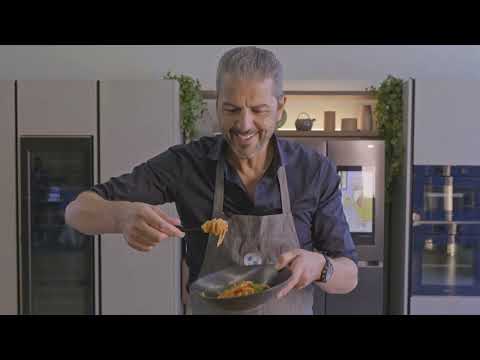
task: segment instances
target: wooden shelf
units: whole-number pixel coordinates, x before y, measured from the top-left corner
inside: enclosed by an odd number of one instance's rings
[[[306,90],[304,91],[300,91],[290,90],[292,91],[285,90],[284,93],[286,96],[291,95],[310,95],[319,96],[317,95],[324,96],[362,96],[374,98],[371,92],[365,91],[310,91]],[[203,90],[202,93],[203,97],[209,99],[216,99],[216,91],[212,90]]]
[[[285,96],[292,96],[287,104],[287,113],[295,118],[300,111],[307,111],[311,116],[323,122],[324,110],[336,111],[336,127],[340,126],[341,119],[349,117],[357,118],[357,125],[361,127],[361,120],[356,107],[363,103],[372,104],[376,97],[369,91],[305,91],[285,90]],[[378,134],[378,130],[374,127],[373,131],[366,131],[362,130],[352,131],[324,131],[316,129],[309,131],[300,131],[294,130],[294,119],[290,118],[284,126],[292,130],[284,130],[280,129],[276,131],[276,135],[287,137],[320,137],[350,139],[371,139],[379,140],[384,139]],[[319,108],[312,104],[312,96],[345,96],[345,101],[332,98],[323,98]],[[211,90],[204,90],[202,93],[205,100],[212,101],[216,98],[216,92]],[[306,101],[305,106],[298,106],[298,101]],[[289,104],[293,107],[291,112],[289,109]],[[305,107],[308,110],[300,110]],[[316,112],[311,110],[317,108]],[[357,98],[361,96],[361,101]]]
[[[377,132],[365,131],[327,131],[315,130],[307,131],[285,130],[278,130],[275,132],[278,136],[291,137],[335,137],[346,138],[377,139],[381,139]]]
[[[307,95],[322,96],[358,96],[371,97],[372,99],[376,98],[372,95],[372,93],[365,91],[292,91],[287,91],[288,90],[284,91],[285,96],[292,95],[299,95],[303,96]]]

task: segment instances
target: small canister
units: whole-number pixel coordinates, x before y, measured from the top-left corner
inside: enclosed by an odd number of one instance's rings
[[[335,111],[325,111],[324,114],[324,131],[335,131],[336,124],[335,121]]]
[[[361,109],[361,126],[362,130],[367,131],[372,131],[373,129],[373,124],[372,107],[369,105],[363,105]]]
[[[343,118],[342,121],[342,130],[347,131],[357,131],[357,119],[355,118]]]

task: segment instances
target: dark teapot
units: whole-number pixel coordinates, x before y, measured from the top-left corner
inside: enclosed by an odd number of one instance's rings
[[[312,129],[313,123],[317,119],[312,119],[308,113],[304,112],[303,112],[298,115],[298,117],[295,122],[296,129],[299,131],[309,131]],[[304,118],[299,118],[303,115],[305,115],[308,117]]]

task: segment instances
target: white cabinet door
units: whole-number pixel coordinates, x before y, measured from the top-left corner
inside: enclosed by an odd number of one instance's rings
[[[101,182],[107,181],[111,178],[131,171],[135,166],[164,151],[169,147],[181,142],[179,120],[179,94],[177,82],[168,80],[136,81],[100,81],[100,166]],[[168,239],[148,253],[144,253],[134,250],[127,245],[122,235],[110,234],[101,237],[101,262],[102,314],[182,314],[180,290],[180,258],[181,252],[180,239]],[[176,216],[175,204],[165,204],[164,209],[170,214]]]
[[[15,184],[16,180],[15,171],[15,120],[14,107],[15,103],[14,99],[15,91],[13,81],[0,81],[0,163],[2,166],[3,173],[0,177],[0,226],[2,233],[2,237],[0,241],[0,315],[12,315],[17,314],[17,253],[16,220],[16,189]]]
[[[97,135],[97,116],[96,81],[84,80],[34,80],[30,81],[18,81],[18,136],[31,135],[45,135],[49,136],[58,135],[62,136],[69,135]]]
[[[93,178],[95,183],[98,179],[97,150],[97,81],[93,80],[24,80],[17,83],[18,145],[22,137],[37,138],[48,143],[50,137],[60,138],[85,137],[91,139],[93,155],[90,159],[93,167]],[[51,150],[42,151],[42,155],[53,163],[73,166],[74,162],[68,157],[59,156],[60,152]],[[23,304],[27,296],[21,293],[26,285],[22,275],[25,271],[25,265],[29,260],[22,257],[20,263],[20,296]],[[84,255],[93,257],[94,271],[97,275],[98,253],[98,240],[95,241],[93,254]],[[54,255],[49,254],[51,261],[41,260],[53,264],[64,264],[65,257],[61,257],[59,252]],[[88,286],[95,286],[95,313],[98,313],[99,296],[98,280],[96,276],[93,284]],[[71,294],[73,290],[66,286],[59,286],[66,294]],[[24,239],[22,240],[20,231],[19,244],[25,248],[29,247]],[[19,183],[19,205],[25,194],[20,193],[21,188]],[[19,146],[18,151],[19,165],[21,150]],[[19,170],[19,178],[26,175]],[[56,177],[55,184],[58,180],[58,171],[55,170]],[[19,220],[20,225],[22,219],[20,215]],[[46,255],[41,259],[47,259]],[[43,294],[43,290],[37,292]],[[81,262],[82,268],[85,263]],[[20,246],[20,254],[22,250]]]
[[[480,91],[480,82],[476,81],[444,80],[416,80],[414,102],[415,106],[414,125],[414,165],[480,165],[477,147],[480,130]]]

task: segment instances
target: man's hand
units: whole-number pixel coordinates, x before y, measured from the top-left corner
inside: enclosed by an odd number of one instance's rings
[[[130,203],[122,208],[117,219],[119,228],[127,242],[131,247],[137,250],[145,252],[149,251],[161,241],[169,237],[185,237],[184,233],[174,226],[180,224],[179,219],[170,217],[157,206],[141,203]]]
[[[326,260],[322,254],[295,248],[294,250],[284,253],[279,257],[277,262],[276,267],[279,270],[287,266],[292,272],[290,279],[282,290],[278,293],[277,298],[280,298],[286,295],[294,288],[299,290],[304,288],[313,282],[319,279]]]

